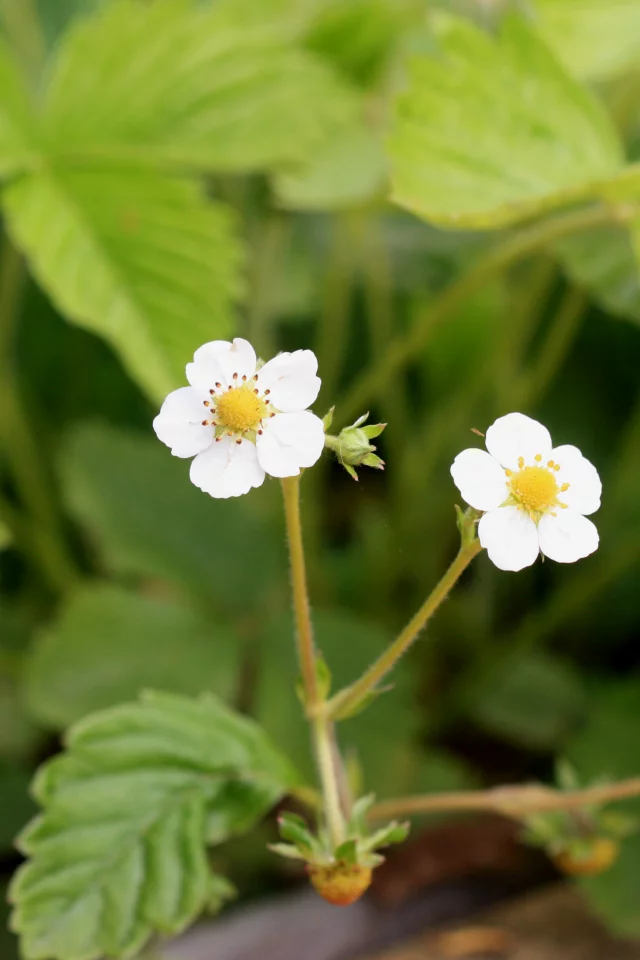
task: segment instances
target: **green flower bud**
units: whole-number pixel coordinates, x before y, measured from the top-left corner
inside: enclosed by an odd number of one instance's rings
[[[325,438],[325,446],[334,451],[338,459],[353,479],[359,480],[355,467],[360,466],[367,466],[377,469],[384,469],[384,461],[375,453],[376,447],[369,441],[380,435],[385,428],[387,424],[371,424],[363,427],[369,415],[368,413],[359,418],[351,425],[343,429],[338,436],[327,434]]]

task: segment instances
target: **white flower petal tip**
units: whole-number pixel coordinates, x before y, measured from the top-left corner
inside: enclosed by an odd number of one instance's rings
[[[262,484],[266,473],[276,477],[295,476],[318,460],[324,447],[323,422],[306,408],[316,400],[321,382],[317,374],[317,360],[312,351],[304,350],[279,355],[260,368],[254,349],[248,341],[238,338],[231,341],[212,341],[199,348],[186,369],[189,385],[169,394],[153,424],[157,436],[179,457],[194,457],[189,476],[198,488],[216,498],[239,496]]]
[[[487,452],[475,448],[462,451],[452,463],[451,474],[465,502],[476,509],[486,511],[478,524],[478,537],[493,563],[501,569],[517,571],[532,564],[540,553],[560,563],[576,562],[597,550],[599,540],[596,526],[585,517],[599,509],[602,485],[597,470],[574,446],[566,445],[553,448],[549,431],[540,423],[520,413],[512,413],[500,418],[486,431]]]

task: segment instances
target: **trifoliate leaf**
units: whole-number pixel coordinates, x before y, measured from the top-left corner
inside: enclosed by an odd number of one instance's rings
[[[0,176],[18,171],[29,163],[36,155],[34,144],[32,107],[29,100],[23,79],[10,51],[0,36]]]
[[[12,928],[21,935],[25,960],[95,960],[102,956],[133,957],[154,932],[172,935],[190,923],[211,901],[211,877],[206,855],[208,817],[230,801],[224,786],[236,780],[270,788],[272,803],[292,780],[288,765],[255,724],[235,713],[210,696],[196,700],[166,694],[147,693],[140,701],[97,713],[78,723],[69,733],[66,752],[43,766],[35,781],[34,793],[43,810],[20,837],[20,848],[30,859],[16,874],[10,893],[14,906]]]
[[[184,381],[184,367],[196,344],[229,334],[232,327],[232,303],[239,291],[240,250],[227,211],[206,200],[195,183],[162,177],[140,167],[124,166],[111,168],[53,169],[22,177],[6,189],[4,197],[9,228],[17,244],[26,251],[34,272],[61,311],[72,321],[106,339],[120,355],[128,371],[151,396],[159,400]]]
[[[576,76],[601,80],[614,77],[636,66],[640,52],[640,3],[636,0],[609,0],[605,3],[600,0],[533,0],[532,7],[537,14],[536,25],[549,45]]]
[[[335,129],[350,121],[357,102],[349,86],[312,53],[296,48],[263,23],[250,26],[211,5],[196,6],[184,0],[156,0],[152,3],[116,0],[94,16],[77,22],[63,41],[53,68],[44,108],[45,134],[50,152],[59,157],[87,156],[128,157],[155,164],[159,162],[191,166],[209,170],[252,170],[284,161],[302,160]]]
[[[212,691],[228,700],[235,690],[239,650],[234,638],[224,627],[214,626],[183,603],[143,597],[115,585],[98,584],[75,591],[56,619],[37,640],[27,661],[24,673],[26,703],[32,716],[47,726],[61,729],[92,711],[115,705],[137,696],[141,689],[154,688],[191,695]]]
[[[614,178],[622,166],[622,150],[612,125],[593,95],[567,75],[529,25],[515,15],[504,18],[500,36],[496,40],[464,19],[440,14],[434,21],[440,55],[417,58],[410,63],[410,87],[399,101],[391,141],[393,200],[431,222],[466,227],[497,227],[581,197],[598,195],[598,182]]]

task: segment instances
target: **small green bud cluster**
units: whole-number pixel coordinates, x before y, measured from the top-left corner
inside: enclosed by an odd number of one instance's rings
[[[340,433],[336,436],[327,433],[332,423],[334,408],[332,408],[323,419],[325,430],[325,446],[333,451],[344,468],[357,481],[358,477],[355,467],[360,466],[366,466],[382,470],[384,469],[384,462],[375,452],[377,448],[369,442],[380,435],[385,428],[387,424],[371,424],[363,427],[369,415],[368,412],[360,417],[351,425],[342,429]]]
[[[346,826],[346,839],[336,846],[332,844],[325,829],[321,827],[316,836],[302,817],[292,813],[284,813],[278,821],[280,835],[283,841],[270,846],[271,850],[286,858],[304,861],[313,886],[321,896],[336,905],[348,905],[360,897],[370,884],[373,869],[384,861],[384,857],[376,851],[381,847],[403,842],[409,833],[409,824],[393,821],[373,833],[369,832],[366,815],[374,800],[373,794],[359,798],[353,805],[351,815]]]

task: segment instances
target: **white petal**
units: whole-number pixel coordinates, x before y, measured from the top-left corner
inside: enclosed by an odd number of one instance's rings
[[[198,393],[202,399],[208,398],[210,390],[216,390],[215,383],[221,383],[221,391],[226,390],[228,385],[226,373],[213,352],[209,353],[206,349],[213,344],[207,344],[198,350],[194,356],[194,362],[186,364],[186,377],[190,384]]]
[[[597,549],[599,541],[598,531],[592,522],[575,510],[570,509],[558,510],[556,517],[548,513],[541,519],[538,527],[540,546],[543,553],[552,560],[563,563],[574,562],[589,555]]]
[[[304,410],[316,401],[322,381],[316,375],[318,364],[315,354],[309,350],[299,350],[292,353],[282,353],[265,364],[260,370],[258,384],[261,393],[266,389],[270,390],[269,399],[277,409],[286,412],[291,412]]]
[[[312,466],[319,458],[324,447],[324,427],[321,419],[308,411],[297,413],[281,413],[270,419],[265,425],[264,433],[257,438],[257,450],[259,463],[266,472],[275,477],[298,476],[300,468]]]
[[[486,452],[475,448],[469,448],[458,454],[451,467],[451,475],[465,502],[476,509],[486,511],[495,509],[508,498],[509,491],[504,471],[497,461]]]
[[[215,439],[212,426],[202,426],[201,421],[207,417],[207,411],[196,391],[189,387],[183,387],[169,394],[165,400],[159,413],[153,421],[153,426],[158,438],[171,448],[172,455],[185,458],[193,456],[205,450]]]
[[[239,381],[244,375],[248,380],[254,375],[257,362],[255,351],[249,342],[241,338],[236,338],[231,342],[219,340],[206,343],[195,352],[193,365],[189,365],[187,374],[191,383],[190,372],[195,367],[202,367],[209,366],[212,371],[216,371],[216,379],[225,387],[234,382],[233,375],[237,373]],[[209,383],[207,390],[214,387],[214,383]]]
[[[565,445],[552,449],[551,458],[560,465],[560,469],[557,473],[557,481],[559,485],[570,483],[569,489],[559,494],[560,501],[576,512],[585,515],[591,514],[599,509],[602,487],[601,481],[596,469],[581,453],[579,449],[571,445]]]
[[[533,464],[535,456],[541,454],[544,461],[549,460],[552,445],[549,431],[540,423],[520,413],[511,413],[496,420],[486,433],[486,447],[490,454],[505,468],[518,469],[518,457],[523,457],[527,464]]]
[[[486,548],[490,559],[501,570],[517,571],[534,563],[539,553],[538,531],[535,524],[525,512],[516,506],[500,507],[486,514],[480,519],[478,526],[478,535],[482,546]]]
[[[226,498],[243,495],[253,487],[258,487],[263,483],[265,474],[258,462],[255,444],[245,439],[240,444],[225,436],[221,441],[215,442],[205,451],[197,456],[191,464],[190,473],[191,481],[202,490],[216,498]]]

